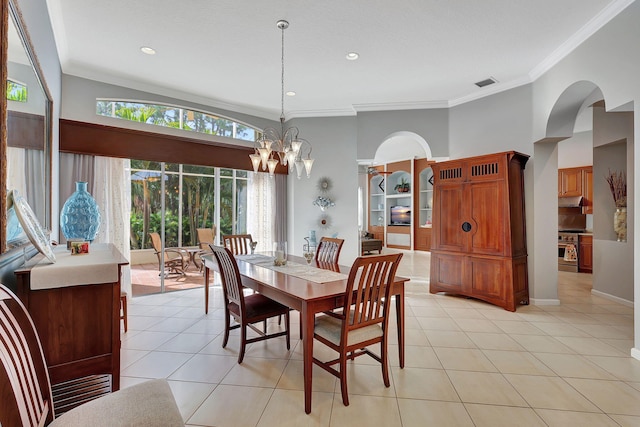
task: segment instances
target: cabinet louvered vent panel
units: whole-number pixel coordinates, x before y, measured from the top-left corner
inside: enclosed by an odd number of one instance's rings
[[[444,169],[440,170],[439,177],[439,178],[443,180],[450,179],[462,178],[462,168],[460,167],[456,167],[458,168]]]
[[[471,171],[471,176],[479,176],[494,175],[499,173],[498,168],[498,163],[497,162],[493,163],[490,163],[472,166]]]

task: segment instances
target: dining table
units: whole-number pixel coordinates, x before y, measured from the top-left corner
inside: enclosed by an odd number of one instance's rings
[[[314,327],[316,314],[343,307],[350,266],[346,266],[315,261],[308,265],[303,257],[287,254],[287,264],[283,266],[274,266],[274,257],[272,253],[257,253],[248,255],[236,255],[235,259],[241,276],[243,285],[301,313],[301,328],[303,347],[303,364],[305,411],[309,415],[311,409]],[[391,293],[395,301],[397,322],[397,332],[399,352],[399,367],[404,368],[404,344],[405,340],[404,327],[404,287],[409,278],[395,276]],[[205,314],[208,312],[210,270],[217,271],[218,266],[213,254],[201,256],[205,269],[204,279],[205,301]]]

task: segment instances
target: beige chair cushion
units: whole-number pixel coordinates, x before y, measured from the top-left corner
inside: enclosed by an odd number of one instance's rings
[[[315,328],[314,331],[317,335],[321,336],[336,345],[340,344],[342,321],[334,317],[327,315],[321,315],[316,318]],[[383,331],[380,324],[376,324],[351,331],[348,335],[348,346],[379,337],[383,336]],[[349,314],[353,317],[353,312]]]
[[[122,426],[133,427],[180,426],[184,427],[184,423],[172,393],[167,381],[163,379],[157,379],[144,382],[121,390],[81,405],[55,419],[49,426],[66,427],[85,426],[100,427],[111,427]]]

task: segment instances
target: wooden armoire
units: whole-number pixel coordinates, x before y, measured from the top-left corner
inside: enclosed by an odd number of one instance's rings
[[[446,292],[477,298],[515,312],[517,304],[529,304],[528,287],[523,171],[529,156],[513,151],[435,163],[431,165],[434,173],[434,202],[431,258],[430,293]]]

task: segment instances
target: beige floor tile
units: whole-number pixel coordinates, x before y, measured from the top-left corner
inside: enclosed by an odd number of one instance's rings
[[[144,350],[121,349],[120,354],[120,364],[121,370],[123,370],[135,362],[149,353],[150,351]]]
[[[180,334],[161,345],[156,349],[159,351],[182,352],[187,353],[197,353],[213,340],[215,337],[214,335],[192,334]]]
[[[622,427],[635,427],[640,426],[640,417],[630,416],[623,415],[611,414],[610,417],[614,420]]]
[[[586,355],[622,357],[626,356],[624,353],[596,338],[572,337],[557,337],[558,340],[580,354]]]
[[[403,427],[422,427],[427,426],[450,427],[473,427],[474,425],[466,410],[462,403],[421,400],[407,399],[398,399],[398,404]]]
[[[211,383],[219,383],[237,363],[237,359],[235,357],[201,354],[196,354],[172,374],[169,379],[179,381],[187,381]]]
[[[538,414],[546,423],[550,427],[582,426],[597,427],[618,427],[618,424],[607,415],[598,413],[593,413],[540,409],[535,409]]]
[[[432,347],[428,346],[411,346],[407,345],[405,348],[405,367],[442,369],[442,366]],[[399,360],[398,345],[389,345],[389,362],[390,366],[399,367]]]
[[[203,403],[187,421],[190,424],[201,426],[230,427],[251,427],[256,426],[273,392],[272,388],[246,387],[227,385],[218,385]]]
[[[423,329],[428,330],[453,331],[459,331],[461,330],[454,320],[450,318],[434,317],[430,318],[424,317],[417,317],[417,319]]]
[[[304,392],[297,390],[290,390],[276,389],[273,393],[261,417],[257,427],[320,427],[329,426],[331,413],[334,402],[334,394],[317,392],[312,393],[312,411],[309,415],[304,412]]]
[[[572,378],[567,378],[566,381],[601,409],[606,412],[616,414],[640,416],[640,392],[622,381],[610,381]]]
[[[499,333],[503,331],[495,325],[492,320],[485,319],[463,318],[456,318],[455,321],[458,326],[462,330],[466,332],[478,332],[495,333]]]
[[[434,350],[445,370],[463,370],[470,371],[493,372],[497,372],[496,368],[484,354],[481,350],[477,349],[443,348],[435,348]]]
[[[476,427],[511,427],[515,425],[519,427],[541,427],[546,426],[542,419],[530,408],[475,404],[465,403],[465,407],[469,413]]]
[[[411,311],[415,317],[420,318],[424,317],[429,318],[438,317],[445,318],[449,317],[449,314],[435,302],[434,302],[429,305],[422,306],[420,305],[411,305]]]
[[[521,321],[516,321],[494,320],[494,324],[504,332],[508,334],[535,335],[546,335],[546,333],[529,322]]]
[[[477,348],[477,346],[471,341],[466,333],[459,331],[438,331],[426,330],[425,334],[430,343],[434,347],[446,347],[469,348]]]
[[[340,392],[334,395],[333,407],[331,415],[330,426],[352,427],[369,426],[402,427],[402,424],[396,398],[390,398],[369,396],[349,395],[350,406],[343,406],[342,399]]]
[[[634,343],[633,339],[615,339],[599,338],[602,342],[615,348],[625,354],[630,354],[631,349],[634,347]]]
[[[273,359],[265,359],[245,356],[242,364],[235,364],[232,368],[225,376],[221,383],[228,385],[234,385],[260,387],[268,387],[275,388],[287,364],[287,360]]]
[[[563,344],[555,338],[550,336],[526,335],[522,335],[512,334],[511,337],[526,350],[530,352],[541,352],[567,354],[575,354],[574,350],[571,349]]]
[[[467,332],[468,337],[475,343],[478,348],[490,350],[503,350],[522,351],[525,349],[514,340],[506,334],[494,333]]]
[[[382,375],[382,369],[380,364],[374,365],[368,365],[349,363],[347,365],[347,383],[349,395],[363,395],[389,397],[396,397],[393,385],[393,377],[389,372],[390,387],[385,387]],[[340,385],[338,381],[336,384],[336,392],[340,390]]]
[[[513,386],[519,394],[523,396],[532,408],[569,410],[585,412],[601,412],[599,409],[586,399],[577,391],[561,378],[553,377],[508,374],[504,376]]]
[[[452,308],[448,307],[443,309],[449,317],[457,319],[479,319],[484,320],[488,319],[478,310],[473,308]]]
[[[303,365],[302,360],[289,360],[276,386],[277,389],[297,390],[301,391],[304,390]],[[324,370],[318,366],[313,365],[312,390],[322,392],[333,393],[335,390],[337,378]]]
[[[179,333],[184,331],[190,327],[198,321],[196,319],[188,318],[169,318],[149,326],[146,330],[152,331],[167,332],[175,332]]]
[[[430,294],[428,286],[429,253],[406,251],[398,274],[414,278],[406,285],[406,369],[398,369],[398,350],[394,319],[390,325],[389,362],[391,366],[391,389],[384,388],[379,362],[363,357],[349,364],[349,407],[343,407],[337,379],[314,365],[313,375],[313,412],[308,416],[304,411],[301,344],[297,337],[297,313],[292,313],[292,349],[287,352],[282,339],[250,344],[247,349],[249,364],[229,375],[238,364],[239,334],[233,331],[226,349],[221,347],[224,314],[221,285],[217,282],[210,287],[209,315],[204,314],[202,288],[132,298],[128,309],[133,328],[122,336],[121,365],[121,386],[126,387],[153,377],[168,376],[178,404],[189,426],[294,425],[332,426],[367,425],[404,425],[465,426],[540,425],[542,417],[550,427],[561,425],[609,426],[608,417],[622,426],[640,426],[640,416],[605,411],[631,407],[636,411],[640,389],[640,364],[629,356],[633,337],[632,308],[591,295],[591,275],[558,272],[560,306],[519,306],[515,314],[481,301],[458,296]],[[335,357],[335,353],[316,342],[313,355],[325,361]],[[217,384],[228,381],[270,384],[266,387]],[[285,364],[279,373],[260,364],[273,362]],[[252,367],[259,366],[268,373],[253,375]],[[622,382],[594,379],[611,375]],[[482,372],[488,364],[501,372]],[[495,325],[494,332],[473,332],[485,329]],[[541,407],[528,405],[529,399]],[[607,402],[614,395],[619,401]]]
[[[212,392],[216,386],[215,384],[180,381],[168,381],[175,399],[184,421],[186,422],[193,414],[196,410]]]
[[[538,322],[534,325],[549,335],[557,338],[560,337],[590,337],[587,333],[567,323],[560,323],[556,321],[558,320],[556,317],[555,322]]]
[[[417,399],[424,399],[445,401],[460,402],[460,399],[446,373],[444,370],[413,368],[406,368],[402,369],[396,368],[391,369],[393,377],[393,387],[398,398]]]
[[[154,351],[147,354],[121,371],[121,376],[126,376],[148,378],[167,378],[175,371],[193,357],[191,354]]]
[[[626,339],[633,339],[633,335],[632,331],[626,331],[622,329],[615,326],[607,325],[580,324],[576,324],[575,327],[587,333],[593,337],[597,338]]]
[[[537,358],[550,368],[558,375],[564,377],[586,378],[597,379],[605,379],[614,380],[615,377],[603,369],[599,367],[582,356],[578,355],[543,353],[533,353]]]
[[[637,360],[630,357],[614,357],[592,356],[585,356],[586,359],[594,363],[607,371],[619,379],[629,381],[636,381],[640,382],[640,361]]]
[[[542,375],[551,376],[555,375],[553,371],[546,366],[528,352],[521,352],[497,350],[482,350],[488,358],[497,368],[501,373],[532,375]]]
[[[446,371],[461,400],[465,403],[475,403],[495,405],[520,406],[527,406],[525,401],[518,394],[509,382],[506,381],[502,374],[493,373],[458,371]]]
[[[125,349],[144,350],[156,350],[161,345],[178,335],[176,333],[164,332],[141,331],[134,335],[128,336],[121,342],[121,348]]]

